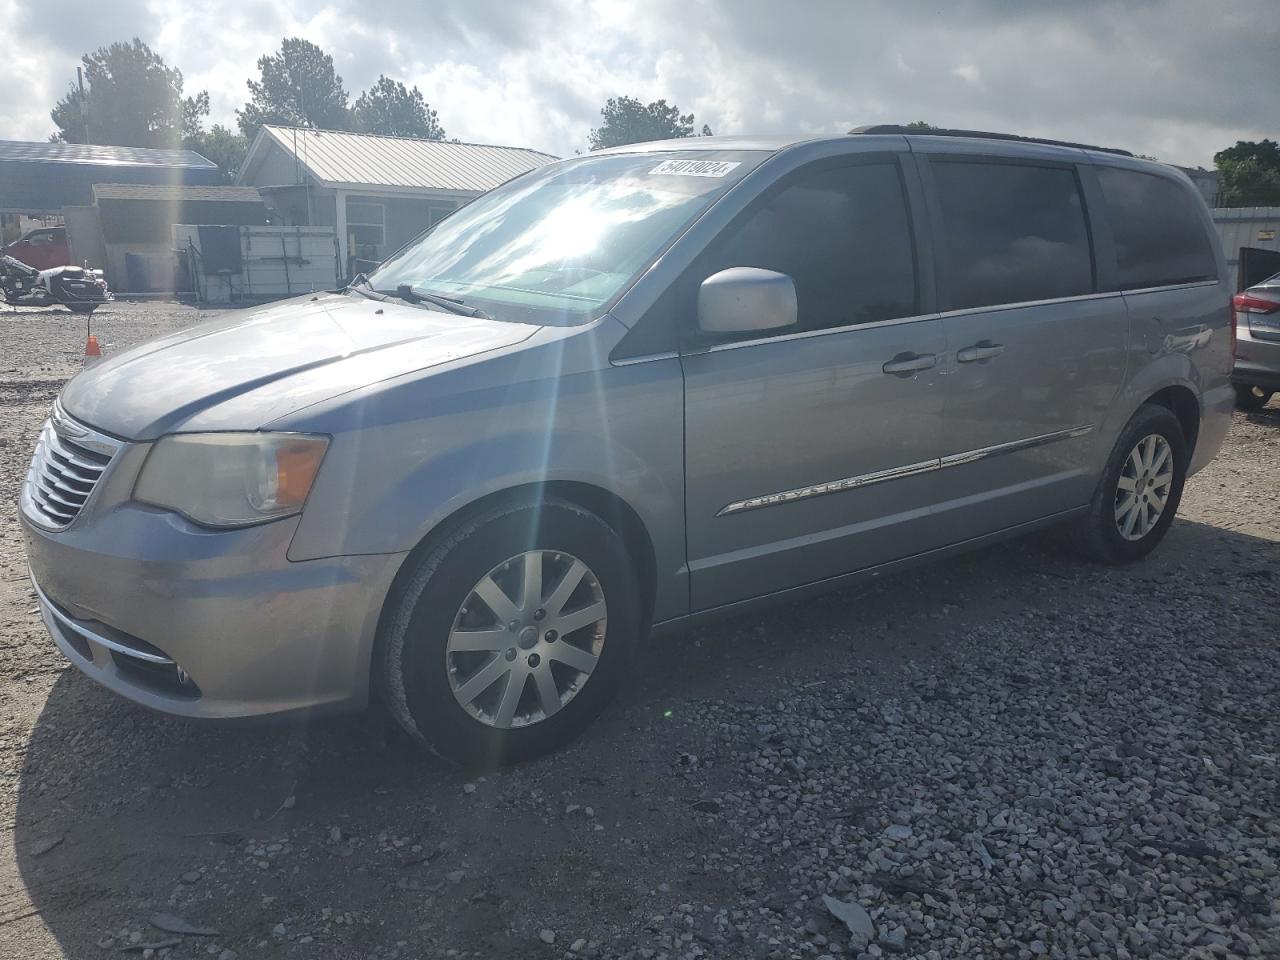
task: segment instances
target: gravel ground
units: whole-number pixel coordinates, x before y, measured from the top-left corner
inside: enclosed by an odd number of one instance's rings
[[[14,499],[35,435],[60,382],[77,367],[84,327],[64,313],[0,313],[0,788],[0,957],[114,956],[338,958],[443,957],[757,958],[902,956],[952,958],[1280,956],[1280,529],[1280,409],[1237,418],[1223,454],[1188,486],[1180,518],[1155,556],[1133,568],[1107,569],[1075,561],[1052,535],[1019,541],[846,592],[648,646],[623,699],[571,748],[540,762],[478,778],[422,759],[377,720],[359,716],[300,725],[202,725],[150,714],[99,689],[68,667],[44,635],[25,576]],[[107,352],[201,318],[186,307],[116,304],[93,319]]]

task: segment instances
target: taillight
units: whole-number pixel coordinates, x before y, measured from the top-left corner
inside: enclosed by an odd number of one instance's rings
[[[1280,338],[1280,301],[1245,292],[1235,296],[1232,301],[1234,323],[1233,333],[1237,332],[1239,323],[1246,322],[1251,335],[1269,340]]]
[[[1238,323],[1239,315],[1235,307],[1235,299],[1234,297],[1228,310],[1230,314],[1229,321],[1229,330],[1230,356],[1233,366],[1237,356],[1238,328]]]
[[[1236,313],[1252,313],[1267,314],[1280,311],[1280,302],[1246,293],[1237,294],[1233,299],[1233,306]]]

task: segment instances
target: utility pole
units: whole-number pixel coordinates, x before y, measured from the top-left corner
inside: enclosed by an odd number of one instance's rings
[[[90,142],[88,112],[85,91],[82,68],[77,65],[77,80],[79,92],[79,106],[83,126],[84,138],[84,143],[88,144]]]

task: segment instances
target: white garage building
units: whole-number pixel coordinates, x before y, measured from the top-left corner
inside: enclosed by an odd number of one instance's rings
[[[468,200],[520,174],[557,159],[552,155],[524,148],[406,138],[266,125],[254,138],[236,183],[258,188],[276,224],[334,226],[348,277],[387,257],[399,247]]]

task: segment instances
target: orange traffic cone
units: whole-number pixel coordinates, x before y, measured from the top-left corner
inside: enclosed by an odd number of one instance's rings
[[[96,335],[89,334],[86,342],[84,356],[84,366],[88,367],[98,362],[102,359],[102,353]]]

